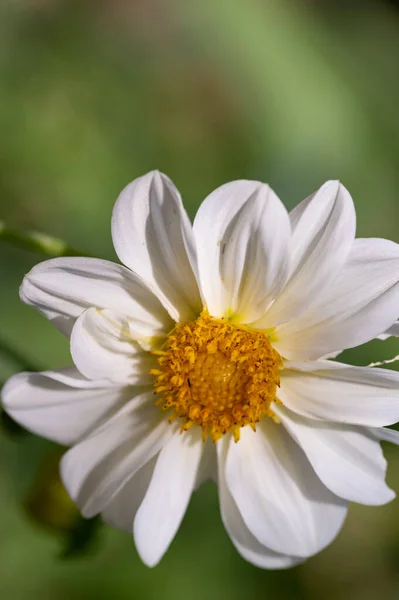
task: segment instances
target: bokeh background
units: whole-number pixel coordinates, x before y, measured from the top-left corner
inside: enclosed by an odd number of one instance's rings
[[[110,212],[118,193],[129,181],[155,167],[167,173],[179,187],[192,218],[201,200],[215,187],[233,178],[254,178],[270,183],[289,209],[328,179],[339,178],[351,190],[358,211],[358,236],[387,237],[399,241],[399,67],[399,8],[396,2],[273,0],[3,0],[0,4],[0,218],[14,228],[39,230],[59,237],[88,254],[115,259],[110,236]],[[0,438],[0,590],[5,600],[146,599],[304,599],[393,600],[399,598],[399,500],[381,508],[352,506],[344,530],[333,545],[301,567],[289,571],[265,572],[245,563],[235,551],[220,523],[216,490],[208,483],[195,494],[184,522],[164,561],[152,571],[141,564],[129,534],[113,531],[97,522],[80,522],[55,477],[60,448],[22,432],[4,418]],[[24,274],[42,257],[0,242],[0,381],[19,370],[53,368],[70,362],[67,341],[33,310],[20,304],[17,290]],[[373,343],[346,353],[347,361],[362,365],[398,354],[398,340]],[[399,492],[399,449],[386,447],[389,483]]]

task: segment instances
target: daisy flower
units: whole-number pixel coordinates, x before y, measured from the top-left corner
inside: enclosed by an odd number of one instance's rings
[[[255,181],[234,181],[216,189],[200,206],[192,227],[176,188],[165,175],[153,171],[129,184],[121,193],[112,212],[112,237],[121,265],[91,258],[60,258],[40,263],[24,278],[20,298],[40,311],[69,338],[74,367],[40,373],[21,373],[11,377],[2,391],[3,408],[28,430],[72,448],[62,457],[61,474],[68,493],[86,518],[101,513],[106,522],[133,533],[138,552],[146,565],[157,564],[174,538],[194,490],[209,478],[217,482],[222,520],[235,547],[245,559],[262,568],[285,568],[301,562],[330,544],[343,525],[349,501],[377,506],[391,501],[395,494],[385,483],[386,463],[379,443],[384,438],[398,444],[398,433],[384,428],[399,420],[399,373],[385,369],[349,366],[334,359],[341,350],[398,333],[399,291],[399,245],[385,239],[355,239],[355,209],[349,192],[337,181],[329,181],[289,213],[269,186]]]

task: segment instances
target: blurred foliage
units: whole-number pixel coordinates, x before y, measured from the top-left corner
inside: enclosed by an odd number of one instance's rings
[[[69,558],[84,555],[91,550],[96,539],[100,522],[99,518],[83,519],[68,495],[61,481],[59,471],[59,464],[62,454],[60,450],[46,452],[42,462],[39,466],[35,480],[23,504],[27,515],[39,526],[59,536],[62,549],[59,554],[65,558]]]
[[[28,514],[39,524],[57,532],[69,532],[73,527],[77,519],[78,511],[67,494],[61,482],[59,475],[59,461],[61,457],[61,452],[53,451],[46,454],[37,471],[35,480],[24,503],[25,508]]]
[[[40,230],[92,255],[114,259],[110,233],[110,215],[117,193],[132,179],[155,167],[167,173],[180,189],[191,217],[205,195],[227,180],[251,177],[269,182],[290,208],[328,179],[340,178],[352,193],[358,211],[358,236],[387,237],[399,241],[398,221],[399,163],[399,79],[398,75],[399,15],[396,3],[293,0],[166,0],[18,0],[0,3],[0,187],[1,217],[11,229]],[[129,535],[102,527],[101,543],[91,546],[92,532],[96,543],[97,521],[82,522],[68,505],[61,488],[43,465],[57,452],[53,445],[32,435],[17,436],[0,434],[0,575],[3,597],[19,600],[121,599],[240,598],[372,600],[377,596],[390,600],[399,598],[399,501],[380,508],[352,506],[344,531],[332,546],[299,568],[284,572],[264,572],[244,562],[236,553],[220,523],[215,487],[208,483],[195,494],[183,525],[165,558],[154,571],[141,565]],[[19,303],[18,288],[23,276],[42,256],[3,244],[0,248],[0,269],[2,288],[0,380],[21,369],[58,367],[70,362],[68,342],[33,310]],[[397,355],[397,340],[372,343],[345,353],[345,360],[359,365]],[[399,456],[396,448],[387,447],[390,484],[399,491]],[[67,562],[60,560],[60,535],[70,534],[65,553],[85,549],[84,555]]]
[[[22,436],[27,434],[27,431],[17,423],[0,407],[0,432],[1,434],[5,433],[11,436]]]

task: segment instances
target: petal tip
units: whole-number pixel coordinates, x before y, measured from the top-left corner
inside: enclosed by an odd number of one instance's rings
[[[146,532],[142,531],[141,520],[137,518],[137,512],[133,524],[133,536],[136,548],[137,551],[141,560],[147,567],[152,568],[158,565],[162,558],[164,553],[160,554],[156,549],[154,545],[152,547],[147,537]]]

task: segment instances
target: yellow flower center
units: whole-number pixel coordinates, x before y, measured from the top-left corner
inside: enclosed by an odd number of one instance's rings
[[[182,431],[186,430],[193,425],[201,425],[204,441],[208,434],[215,443],[226,432],[232,432],[235,440],[239,440],[241,426],[250,425],[255,430],[255,424],[264,416],[275,417],[271,408],[271,403],[276,400],[276,390],[280,383],[279,373],[282,363],[280,355],[273,349],[266,333],[230,324],[227,320],[211,318],[207,311],[203,311],[199,318],[193,322],[178,324],[169,335],[162,350],[157,351],[159,367],[150,372],[156,377],[155,390],[160,396],[157,402],[165,410],[173,410],[170,421],[178,417],[183,420]]]

